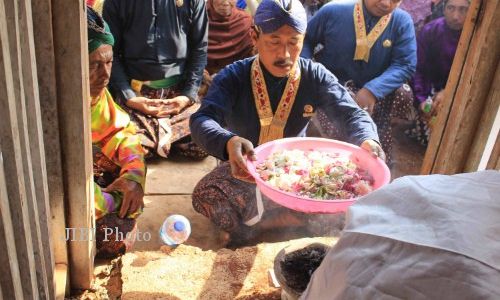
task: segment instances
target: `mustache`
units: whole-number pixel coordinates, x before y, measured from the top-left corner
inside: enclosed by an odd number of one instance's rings
[[[283,60],[278,60],[273,63],[274,66],[279,67],[289,67],[293,66],[293,61],[290,59],[281,59]]]

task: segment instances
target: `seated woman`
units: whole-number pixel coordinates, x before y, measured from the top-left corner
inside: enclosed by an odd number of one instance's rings
[[[429,121],[436,115],[442,102],[443,94],[441,91],[445,88],[458,44],[469,6],[469,0],[445,0],[444,16],[433,21],[424,26],[417,39],[417,47],[418,59],[417,68],[414,79],[414,92],[420,114],[419,120],[417,120],[415,128],[408,132],[411,136],[415,138],[423,145],[427,144],[432,125]]]
[[[132,245],[136,226],[136,218],[142,211],[146,170],[143,149],[128,116],[113,100],[106,87],[109,81],[113,57],[112,47],[114,40],[106,23],[92,8],[87,7],[90,93],[92,143],[94,160],[94,189],[95,201],[97,257],[113,257],[123,253]]]
[[[227,65],[239,60],[252,56],[254,52],[253,46],[250,34],[251,28],[253,21],[251,16],[244,11],[235,7],[234,0],[208,0],[208,15],[209,21],[208,44],[208,62],[206,68],[210,74],[214,74]]]

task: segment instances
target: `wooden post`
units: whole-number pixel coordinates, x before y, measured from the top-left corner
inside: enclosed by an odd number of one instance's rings
[[[492,82],[499,61],[500,45],[500,31],[498,19],[500,6],[498,0],[483,1],[479,0],[472,0],[469,13],[462,34],[457,52],[445,91],[445,97],[443,108],[438,116],[436,125],[427,150],[422,169],[422,174],[435,173],[453,174],[464,171],[477,129],[477,125],[482,118],[489,91],[492,86]]]
[[[451,109],[461,74],[464,67],[466,57],[469,50],[470,44],[476,24],[477,19],[481,6],[482,0],[472,0],[469,9],[456,52],[444,92],[444,99],[442,104],[442,108],[436,119],[432,134],[430,138],[421,169],[421,174],[431,174],[435,161],[443,136],[446,123],[448,121],[449,113]]]
[[[35,267],[41,265],[39,260],[35,261],[35,252],[39,249],[34,249],[33,243],[38,241],[32,239],[32,234],[29,210],[31,196],[30,181],[25,186],[25,179],[30,177],[25,173],[27,160],[26,146],[24,142],[25,134],[22,122],[23,114],[19,101],[24,101],[24,96],[21,79],[21,71],[19,65],[20,56],[18,52],[19,38],[16,33],[18,27],[16,2],[11,0],[0,0],[0,38],[1,42],[0,77],[0,138],[4,155],[4,161],[5,173],[10,175],[7,179],[7,192],[11,213],[15,244],[19,267],[23,293],[23,298],[30,299],[37,297],[39,292]]]
[[[37,274],[39,285],[40,297],[54,299],[54,290],[53,271],[55,267],[52,251],[49,216],[49,204],[45,156],[42,129],[39,92],[36,67],[31,5],[30,0],[18,0],[19,10],[18,16],[19,22],[20,48],[22,64],[23,83],[25,98],[23,110],[26,116],[24,123],[27,141],[26,147],[28,148],[29,156],[31,163],[30,168],[33,193],[32,202],[29,206],[32,223],[32,236],[37,238],[38,250],[39,254],[35,253],[37,260]]]
[[[0,263],[3,269],[0,275],[0,290],[3,289],[3,293],[6,299],[22,299],[23,295],[17,257],[15,247],[14,231],[11,217],[4,170],[2,153],[0,151],[0,237],[3,241],[0,245]]]
[[[45,153],[50,154],[45,156],[49,199],[52,241],[54,262],[57,266],[54,273],[65,271],[65,274],[53,274],[55,289],[59,298],[64,297],[64,292],[69,281],[67,272],[68,260],[67,244],[64,238],[66,234],[66,224],[63,181],[62,164],[62,158],[57,101],[57,90],[52,19],[51,0],[38,0],[31,1],[33,17],[33,25],[36,61],[36,66],[38,74],[38,84],[42,124],[43,124],[43,136]]]
[[[478,170],[483,170],[487,168],[487,164],[492,153],[498,135],[498,131],[500,127],[500,62],[497,67],[497,71],[491,86],[490,91],[485,104],[482,115],[479,121],[477,132],[474,136],[473,142],[470,153],[466,162],[465,169],[466,172],[472,172]]]
[[[65,264],[56,264],[55,269],[54,276],[54,280],[56,284],[55,295],[55,299],[58,300],[64,300],[66,294],[69,294],[69,284],[68,277],[69,279],[68,266]]]
[[[70,264],[72,287],[78,289],[90,289],[93,271],[93,239],[93,189],[88,82],[88,64],[85,5],[84,1],[46,0],[36,1],[33,6],[40,9],[39,15],[32,16],[32,4],[30,0],[0,0],[0,139],[1,143],[0,164],[0,236],[6,243],[0,243],[0,263],[4,268],[0,275],[1,298],[14,299],[51,299],[64,296],[64,286],[67,281],[66,226],[84,234],[70,237],[76,240],[70,242]],[[50,161],[48,170],[42,134],[42,114]],[[52,237],[49,218],[49,203],[56,230]],[[56,266],[52,252],[52,238],[56,241]],[[54,270],[63,285],[55,287]],[[38,77],[35,55],[39,59],[40,72]],[[33,26],[33,16],[36,20],[35,33]],[[52,181],[47,182],[47,171]],[[39,77],[42,97],[39,92]],[[68,216],[65,224],[65,212]]]
[[[451,174],[463,172],[468,155],[477,129],[477,125],[482,117],[486,101],[500,57],[500,19],[495,16],[500,16],[500,6],[498,0],[483,1],[477,24],[476,30],[473,36],[454,102],[437,157],[433,172]]]
[[[487,165],[487,169],[493,169],[500,170],[500,132],[497,136],[496,142],[489,160]]]
[[[29,216],[24,222],[30,223],[32,249],[35,261],[35,269],[37,277],[38,288],[36,295],[42,298],[52,297],[53,291],[52,276],[53,265],[52,261],[50,239],[47,218],[47,207],[48,201],[43,144],[41,137],[41,128],[39,108],[38,87],[35,64],[33,60],[34,53],[32,25],[31,6],[26,4],[26,0],[4,0],[6,7],[8,32],[9,38],[11,61],[13,68],[14,91],[17,99],[15,103],[17,113],[18,129],[18,134],[20,142],[20,151],[14,154],[21,156],[23,171],[17,176],[23,176],[27,207]]]
[[[52,0],[52,14],[57,86],[58,112],[59,118],[61,142],[61,148],[63,156],[63,169],[65,198],[67,206],[67,226],[76,229],[78,234],[82,230],[88,232],[94,229],[94,211],[92,161],[90,123],[90,100],[88,82],[88,57],[86,9],[85,1]],[[95,243],[84,240],[85,236],[77,235],[74,241],[69,241],[69,267],[71,287],[75,289],[90,289],[93,276],[93,263]]]

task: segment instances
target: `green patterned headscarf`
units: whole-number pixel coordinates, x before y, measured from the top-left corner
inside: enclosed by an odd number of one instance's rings
[[[108,26],[101,16],[94,10],[91,7],[87,6],[87,13],[88,35],[88,47],[89,53],[91,53],[104,44],[114,45],[114,39],[112,35]]]

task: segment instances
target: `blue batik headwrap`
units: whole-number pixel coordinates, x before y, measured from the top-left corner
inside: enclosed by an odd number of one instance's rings
[[[299,0],[263,0],[258,7],[254,19],[255,24],[262,32],[266,34],[274,32],[284,25],[288,25],[293,28],[298,32],[305,35],[307,24],[307,19],[305,9]]]

